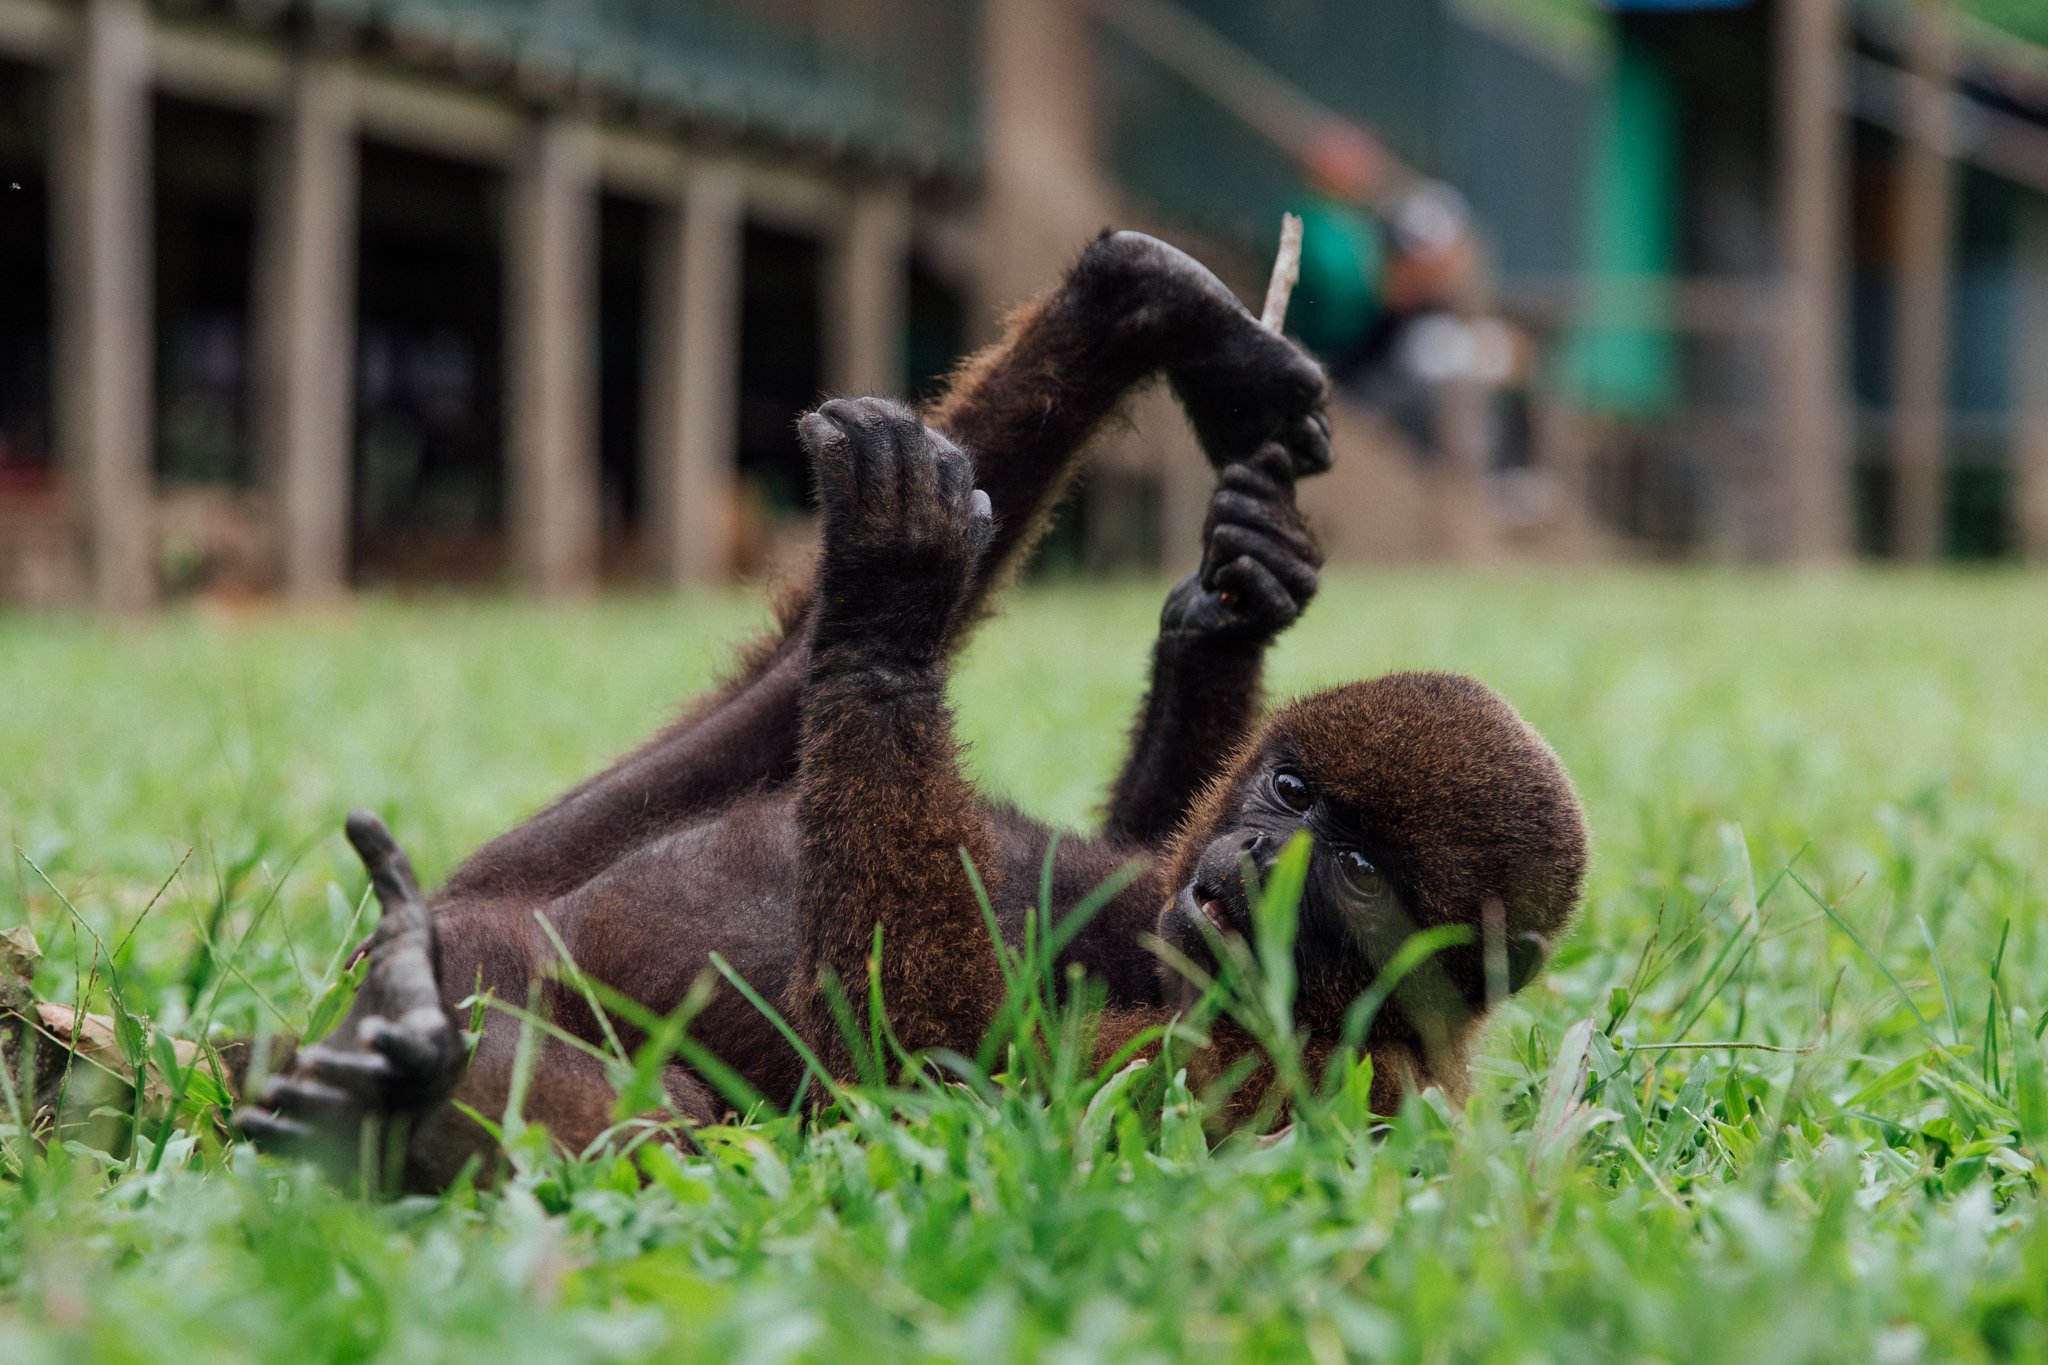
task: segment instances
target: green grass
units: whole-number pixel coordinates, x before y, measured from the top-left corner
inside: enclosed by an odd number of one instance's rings
[[[1554,741],[1585,795],[1597,848],[1586,916],[1551,971],[1492,1026],[1469,1107],[1412,1102],[1378,1138],[1343,1098],[1279,1146],[1206,1145],[1185,1096],[1162,1077],[1098,1098],[1086,1081],[860,1096],[809,1129],[778,1118],[709,1135],[706,1156],[668,1164],[523,1154],[499,1191],[371,1207],[222,1144],[204,1121],[109,1159],[0,1142],[0,1359],[1343,1359],[1971,1360],[2048,1354],[2048,1247],[2037,1164],[2048,1157],[2048,1075],[2037,1034],[2048,1000],[2048,582],[2016,576],[1400,575],[1340,577],[1274,660],[1280,691],[1411,665],[1468,669],[1500,688]],[[338,833],[349,805],[382,809],[429,877],[663,719],[757,615],[741,603],[618,602],[572,613],[478,603],[377,604],[313,619],[182,614],[144,625],[0,619],[0,927],[27,919],[47,950],[39,991],[106,1007],[110,973],[126,1006],[174,1035],[306,1022],[364,887]],[[1156,589],[1034,591],[978,641],[955,690],[978,774],[1038,813],[1082,822],[1112,770],[1140,680]]]

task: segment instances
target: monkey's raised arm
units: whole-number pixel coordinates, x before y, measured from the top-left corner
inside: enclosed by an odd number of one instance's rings
[[[787,1002],[798,1027],[838,1075],[851,1071],[850,1057],[820,978],[835,976],[858,1015],[866,1013],[868,956],[878,927],[882,936],[881,989],[897,1038],[908,1048],[974,1048],[1004,992],[998,963],[960,854],[964,848],[979,869],[992,869],[992,835],[961,771],[944,694],[946,638],[993,530],[987,497],[975,487],[966,455],[898,403],[870,399],[829,401],[799,428],[813,458],[825,526],[815,631],[802,690],[797,810],[800,863],[797,890],[798,962]]]
[[[1151,685],[1136,724],[1129,757],[1112,790],[1105,833],[1151,846],[1174,832],[1204,784],[1220,772],[1259,720],[1263,655],[1272,640],[1299,616],[1316,591],[1321,552],[1295,505],[1292,461],[1286,449],[1270,443],[1249,460],[1225,466],[1205,519],[1202,566],[1172,589],[1162,612],[1161,630],[1154,648]]]

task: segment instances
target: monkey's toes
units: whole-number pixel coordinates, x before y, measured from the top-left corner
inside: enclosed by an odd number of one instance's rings
[[[375,1016],[363,1020],[357,1031],[358,1040],[372,1050],[372,1054],[386,1065],[382,1073],[387,1101],[397,1107],[412,1108],[439,1101],[453,1085],[463,1061],[463,1039],[438,1005],[430,1008],[416,1008],[397,1021]]]
[[[381,818],[367,809],[358,808],[350,812],[345,821],[345,833],[358,855],[366,864],[386,859],[399,853],[396,841]]]
[[[970,561],[987,538],[979,532],[994,513],[987,495],[974,487],[974,461],[946,435],[925,425],[915,411],[890,399],[839,399],[828,400],[801,420],[800,430],[814,457],[820,500],[826,511],[828,545],[863,555],[938,554],[945,560],[964,548]]]
[[[231,1117],[230,1124],[238,1134],[261,1150],[276,1155],[293,1155],[305,1151],[317,1138],[321,1130],[263,1107],[251,1105],[238,1108]]]
[[[1294,477],[1305,477],[1329,471],[1333,464],[1333,457],[1329,419],[1326,411],[1319,408],[1300,417],[1283,429],[1276,439],[1290,457]]]
[[[359,809],[350,813],[345,823],[345,832],[369,875],[386,921],[397,916],[405,927],[418,927],[427,924],[427,914],[410,861],[380,818],[366,810]]]
[[[463,1061],[462,1038],[439,1011],[415,1011],[398,1021],[371,1014],[337,1031],[338,1042],[304,1048],[288,1071],[271,1079],[254,1102],[235,1111],[232,1127],[262,1150],[278,1155],[311,1156],[334,1165],[354,1152],[364,1125],[417,1115],[444,1098],[453,1087]]]

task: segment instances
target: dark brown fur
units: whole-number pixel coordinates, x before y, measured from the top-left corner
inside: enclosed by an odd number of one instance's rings
[[[1328,462],[1322,375],[1310,359],[1254,320],[1206,270],[1153,240],[1122,233],[1091,245],[1059,290],[1014,316],[1002,341],[967,362],[925,419],[880,401],[826,404],[801,427],[818,472],[826,540],[817,570],[779,600],[776,631],[745,654],[738,674],[673,726],[470,858],[432,899],[430,950],[440,998],[412,1004],[427,1043],[381,1027],[361,1003],[326,1048],[309,1049],[242,1120],[255,1138],[281,1147],[396,1111],[412,1121],[407,1183],[433,1187],[488,1144],[451,1104],[394,1101],[405,1054],[431,1054],[456,1002],[475,988],[540,1009],[573,1035],[601,1043],[602,1024],[561,976],[544,920],[584,972],[659,1014],[676,1008],[717,952],[785,1014],[836,1073],[851,1073],[820,979],[836,978],[862,1010],[876,929],[889,1023],[905,1047],[974,1050],[1002,996],[1002,978],[960,852],[973,858],[1006,939],[1020,940],[1052,832],[978,796],[962,773],[943,696],[946,661],[1023,558],[1073,477],[1083,444],[1133,384],[1160,373],[1175,385],[1220,476],[1199,569],[1167,601],[1150,690],[1100,836],[1060,841],[1051,871],[1057,913],[1135,859],[1140,871],[1065,951],[1107,991],[1097,1050],[1105,1057],[1177,1009],[1181,986],[1144,945],[1154,932],[1196,954],[1206,946],[1188,918],[1190,878],[1208,877],[1244,916],[1241,871],[1268,868],[1282,831],[1265,788],[1279,763],[1297,764],[1332,801],[1330,820],[1358,822],[1397,861],[1401,896],[1380,937],[1337,914],[1314,879],[1303,907],[1302,1017],[1317,1056],[1329,1052],[1344,1010],[1412,925],[1479,924],[1497,903],[1507,934],[1550,942],[1573,912],[1585,854],[1577,804],[1555,758],[1501,700],[1470,680],[1406,674],[1296,701],[1259,729],[1259,657],[1313,594],[1317,552],[1293,505],[1293,479]],[[1404,1083],[1461,1084],[1465,1039],[1491,997],[1483,946],[1453,951],[1402,995],[1370,1037],[1389,1104]],[[759,1012],[721,984],[691,1034],[772,1101],[788,1102],[801,1079],[796,1056]],[[578,1148],[613,1122],[614,1093],[595,1059],[553,1042],[541,1051],[526,1112]],[[520,1027],[502,1014],[491,1018],[451,1097],[492,1116],[505,1110]],[[674,1108],[700,1122],[723,1109],[700,1078],[675,1065],[664,1076]],[[1210,1077],[1249,1043],[1225,1025],[1195,1073]],[[1230,858],[1241,827],[1252,857]]]

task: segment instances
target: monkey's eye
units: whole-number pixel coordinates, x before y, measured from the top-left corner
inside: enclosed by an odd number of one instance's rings
[[[1274,775],[1272,782],[1273,791],[1280,802],[1295,812],[1306,812],[1313,805],[1314,799],[1313,793],[1306,781],[1293,772],[1282,770]]]
[[[1386,877],[1363,853],[1355,849],[1337,849],[1333,855],[1348,888],[1353,895],[1361,899],[1376,899],[1387,894],[1390,888]]]

